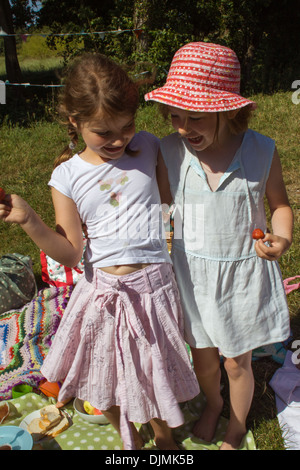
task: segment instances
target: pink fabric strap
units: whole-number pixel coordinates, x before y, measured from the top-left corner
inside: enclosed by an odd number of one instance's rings
[[[289,284],[289,282],[294,280],[298,278],[300,278],[300,276],[293,276],[295,277],[288,278],[283,281],[286,294],[288,294],[294,290],[296,290],[300,288],[300,282],[292,284]]]
[[[119,304],[116,310],[116,345],[118,374],[120,381],[119,385],[120,389],[120,396],[121,400],[120,407],[120,431],[124,446],[124,450],[134,450],[136,449],[127,410],[127,393],[124,376],[126,372],[125,367],[122,344],[123,344],[122,323],[126,323],[127,327],[130,331],[132,336],[147,341],[145,332],[143,326],[134,309],[127,291],[126,285],[119,280],[115,280],[117,281],[102,293],[107,296],[106,303],[111,303],[113,298],[119,299]]]

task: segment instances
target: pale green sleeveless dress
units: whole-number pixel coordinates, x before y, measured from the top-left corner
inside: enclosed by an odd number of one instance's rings
[[[280,270],[278,263],[264,260],[258,257],[255,251],[252,232],[255,227],[266,231],[266,216],[264,206],[264,195],[275,147],[273,140],[249,129],[245,134],[242,143],[228,169],[221,178],[218,188],[213,192],[208,185],[205,174],[195,153],[186,140],[181,138],[177,133],[162,139],[161,148],[164,159],[167,166],[171,190],[176,206],[172,256],[176,276],[180,291],[182,304],[185,315],[185,329],[186,341],[194,348],[217,347],[225,357],[235,357],[260,346],[285,340],[290,334],[289,313]]]

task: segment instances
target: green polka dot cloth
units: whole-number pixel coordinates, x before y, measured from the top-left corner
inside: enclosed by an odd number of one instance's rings
[[[110,424],[99,425],[90,423],[81,418],[74,410],[72,401],[64,408],[71,418],[71,426],[66,430],[56,437],[52,439],[45,439],[34,445],[33,449],[56,450],[122,450],[122,442],[118,434]],[[227,420],[221,416],[213,443],[207,443],[198,439],[192,434],[192,430],[194,423],[198,418],[203,408],[203,399],[200,395],[193,400],[182,405],[182,409],[185,419],[185,424],[174,430],[174,436],[180,447],[185,450],[218,450],[220,446],[227,427]],[[8,425],[20,426],[25,417],[49,404],[54,402],[51,398],[49,399],[34,393],[30,393],[20,397],[6,401],[9,406],[9,415],[1,426]],[[139,431],[145,442],[145,449],[153,450],[156,448],[151,431],[150,425],[137,425]],[[243,440],[240,450],[256,450],[255,443],[251,431],[249,431]]]

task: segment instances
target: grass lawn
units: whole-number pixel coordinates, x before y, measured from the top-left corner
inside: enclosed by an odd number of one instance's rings
[[[24,197],[49,225],[53,227],[54,217],[50,195],[47,183],[50,177],[54,159],[67,142],[66,132],[53,117],[57,91],[43,92],[38,97],[34,91],[26,89],[23,97],[16,99],[16,90],[7,90],[7,105],[0,106],[0,151],[1,167],[0,186],[5,188],[6,192],[14,192]],[[292,103],[291,97],[292,93],[277,93],[271,96],[261,95],[250,97],[258,102],[258,108],[252,122],[252,128],[275,139],[281,156],[284,175],[288,193],[295,217],[294,242],[292,248],[279,260],[284,278],[300,275],[300,183],[299,150],[300,107]],[[253,363],[256,383],[255,396],[248,420],[249,428],[253,431],[258,449],[266,450],[279,450],[284,448],[282,434],[277,421],[274,394],[268,383],[275,371],[280,366],[268,357]],[[0,235],[1,239],[0,254],[15,252],[30,255],[34,263],[34,271],[39,285],[42,287],[39,256],[39,250],[23,232],[19,226],[0,223]],[[137,130],[147,130],[161,137],[172,131],[171,127],[159,115],[155,106],[147,106],[141,107],[137,117]],[[288,298],[293,336],[294,339],[300,339],[300,289],[289,294]],[[227,395],[227,384],[224,376],[224,395]],[[0,62],[0,80],[1,78],[1,60]]]

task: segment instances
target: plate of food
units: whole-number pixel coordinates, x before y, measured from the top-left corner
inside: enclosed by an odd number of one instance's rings
[[[71,418],[63,411],[59,409],[54,405],[47,405],[41,409],[33,412],[26,416],[20,424],[20,428],[24,429],[31,435],[34,442],[36,443],[41,441],[46,438],[49,439],[54,438],[61,433],[67,429],[72,423]]]
[[[0,426],[0,450],[31,450],[33,445],[33,439],[29,432],[25,429],[21,429],[17,426]]]

